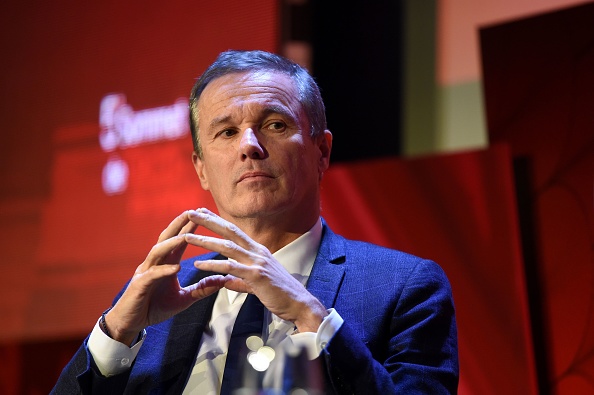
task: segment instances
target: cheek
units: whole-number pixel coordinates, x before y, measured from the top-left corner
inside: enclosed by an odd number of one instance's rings
[[[309,188],[310,186],[319,182],[320,174],[320,168],[319,157],[315,155],[312,151],[305,149],[301,149],[291,158],[291,162],[289,168],[291,181],[293,185],[299,188]]]
[[[227,164],[219,158],[210,155],[208,156],[204,156],[202,171],[201,183],[203,188],[215,193],[220,190],[222,185],[229,181],[230,173],[227,169]],[[216,167],[212,165],[216,163]]]

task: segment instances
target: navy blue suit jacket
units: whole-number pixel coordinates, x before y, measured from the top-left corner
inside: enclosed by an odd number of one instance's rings
[[[328,393],[347,394],[451,394],[457,392],[458,374],[457,335],[451,287],[443,271],[436,263],[401,252],[362,242],[349,240],[335,234],[324,224],[322,240],[307,286],[308,290],[328,308],[334,307],[344,320],[344,324],[320,355]],[[63,371],[52,393],[61,394],[83,393],[128,394],[181,394],[193,366],[203,330],[208,323],[216,294],[197,302],[168,321],[147,328],[147,335],[131,371],[114,377],[104,378],[98,373],[86,346],[86,341]],[[213,253],[183,261],[179,277],[182,286],[189,285],[210,274],[194,269],[193,262],[197,259],[210,259]]]

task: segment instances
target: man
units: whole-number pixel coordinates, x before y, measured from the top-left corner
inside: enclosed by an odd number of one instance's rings
[[[453,302],[448,280],[437,264],[401,252],[343,238],[333,233],[320,217],[320,181],[329,164],[333,136],[326,128],[323,102],[315,82],[304,69],[282,57],[261,51],[229,51],[222,53],[194,85],[190,100],[190,119],[194,145],[193,162],[202,187],[212,193],[219,215],[203,209],[185,211],[171,222],[113,305],[100,319],[92,333],[63,372],[53,392],[205,394],[229,391],[224,380],[232,375],[226,369],[238,358],[230,349],[236,317],[250,314],[241,312],[243,300],[259,300],[267,309],[263,332],[267,340],[275,344],[290,343],[306,347],[322,368],[325,393],[350,394],[429,394],[456,393],[458,378],[457,344]],[[203,247],[214,252],[179,264],[187,244]],[[201,226],[220,236],[216,238],[193,233]],[[282,388],[283,383],[271,378],[271,388]]]

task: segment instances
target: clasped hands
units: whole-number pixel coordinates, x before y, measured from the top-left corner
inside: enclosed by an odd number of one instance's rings
[[[282,267],[266,247],[254,241],[235,225],[206,209],[188,210],[176,217],[162,233],[144,261],[137,268],[123,295],[105,317],[106,323],[113,338],[129,346],[142,329],[165,320],[186,309],[195,302],[212,294],[224,287],[230,290],[255,294],[270,311],[282,319],[293,322],[300,332],[316,332],[323,318],[327,313],[325,308],[304,286]],[[202,270],[222,273],[204,278],[197,283],[182,288],[177,278],[181,258],[188,245],[194,245],[216,252],[231,259],[196,261],[195,266]],[[199,225],[213,232],[221,238],[194,234]]]

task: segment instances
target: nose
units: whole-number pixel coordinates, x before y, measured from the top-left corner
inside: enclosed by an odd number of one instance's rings
[[[240,140],[239,145],[240,143],[239,149],[242,159],[250,158],[251,159],[264,159],[265,155],[265,150],[258,138],[256,134],[252,128],[247,128],[243,133]]]

